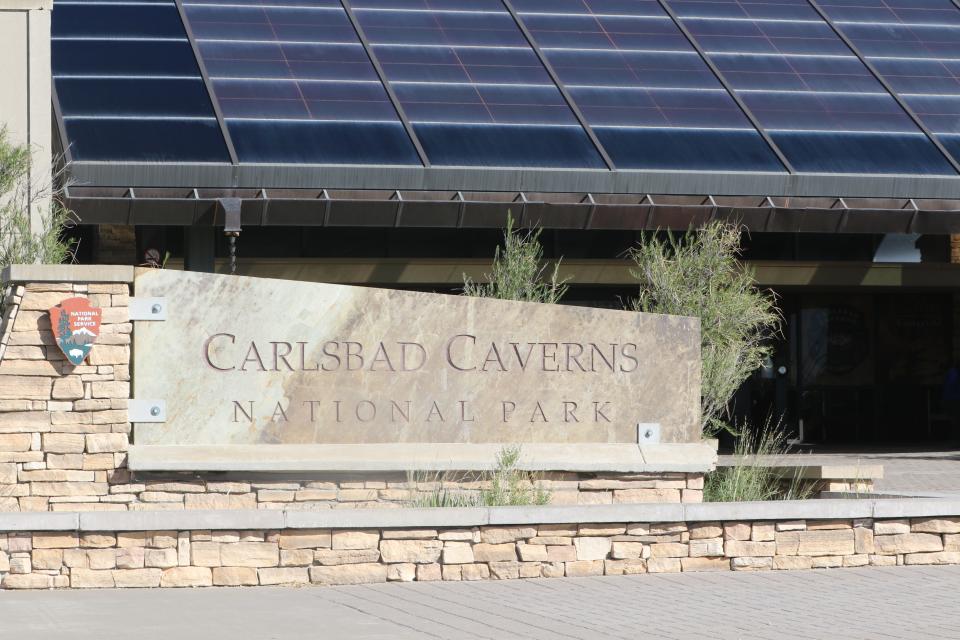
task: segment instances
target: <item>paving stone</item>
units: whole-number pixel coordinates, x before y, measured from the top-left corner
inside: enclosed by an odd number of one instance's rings
[[[606,558],[610,552],[611,548],[611,540],[606,537],[578,537],[573,540],[578,560],[592,561],[593,560],[602,560]]]
[[[276,568],[262,568],[258,569],[259,584],[263,585],[281,585],[306,584],[310,582],[307,567],[278,567]]]
[[[336,566],[315,566],[309,568],[309,577],[311,582],[334,585],[367,584],[387,581],[387,568],[384,564],[367,563],[363,564],[351,564]]]
[[[279,549],[277,544],[264,542],[238,542],[221,544],[220,549],[221,563],[225,566],[250,567],[270,567],[279,565]]]
[[[685,557],[680,559],[682,571],[686,572],[703,571],[730,571],[730,560],[726,558],[694,557]]]
[[[411,563],[390,564],[387,569],[387,577],[388,581],[410,582],[415,580],[416,576],[416,569],[418,565]]]
[[[752,542],[744,540],[730,539],[726,539],[724,546],[725,556],[734,558],[741,557],[760,557],[773,556],[777,554],[777,544],[774,542]]]
[[[911,521],[910,530],[914,532],[957,534],[960,533],[960,517],[955,518],[935,518],[915,519]]]
[[[257,572],[257,568],[245,567],[216,567],[212,569],[212,583],[217,586],[249,586],[259,584]]]
[[[329,549],[318,549],[314,552],[314,559],[319,565],[332,566],[346,564],[370,563],[380,561],[380,551],[376,549],[337,550]]]
[[[286,530],[280,533],[279,545],[281,549],[297,549],[330,548],[332,539],[331,530],[316,530],[302,529],[300,530]]]
[[[481,542],[493,545],[524,540],[538,536],[537,528],[530,527],[482,527],[480,531]]]
[[[376,549],[379,543],[380,535],[377,530],[363,531],[337,530],[332,532],[332,549]]]
[[[148,588],[159,587],[161,582],[162,570],[155,568],[139,569],[115,570],[112,572],[115,586],[119,588]]]
[[[471,564],[475,562],[474,552],[472,546],[469,542],[460,542],[450,541],[444,543],[441,560],[443,564]],[[522,545],[523,547],[533,549],[543,549],[543,559],[546,559],[546,547],[539,545]]]
[[[160,585],[162,587],[188,587],[211,586],[213,582],[211,569],[204,567],[173,567],[162,571]]]
[[[495,544],[480,543],[473,546],[474,555],[477,562],[508,561],[517,559],[515,544],[511,543]]]
[[[905,554],[923,552],[933,552],[942,551],[943,545],[941,536],[928,533],[905,533],[892,535],[874,535],[874,541],[876,552],[880,554]]]
[[[724,543],[721,537],[706,539],[692,539],[689,543],[689,557],[695,557],[724,556]]]
[[[438,540],[381,540],[380,545],[381,561],[388,563],[394,562],[424,564],[435,563],[440,559],[441,551],[444,543]],[[514,545],[509,545],[512,551]]]

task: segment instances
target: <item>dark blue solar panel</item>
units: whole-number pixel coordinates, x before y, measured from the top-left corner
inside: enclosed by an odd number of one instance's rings
[[[147,82],[141,80],[120,78],[80,78],[62,77],[57,80],[58,95],[63,112],[74,114],[89,114],[97,112],[105,104],[110,105],[111,111],[123,114],[128,117],[164,114],[170,117],[182,116],[194,118],[208,117],[211,108],[208,94],[201,78],[157,78]]]
[[[960,157],[960,11],[948,0],[859,0],[855,2],[832,0],[820,4],[824,11],[914,112],[923,123],[955,157]]]
[[[508,11],[499,0],[436,1],[432,0],[360,0],[351,2],[361,27],[433,164],[467,166],[511,166],[603,168],[603,162],[561,94]]]
[[[171,3],[156,3],[140,5],[126,5],[120,4],[96,5],[88,3],[76,5],[57,3],[57,15],[52,17],[56,37],[61,40],[73,37],[80,38],[147,38],[159,40],[175,40],[182,41],[186,38],[179,14],[175,5]]]
[[[734,0],[671,0],[670,5],[797,170],[808,172],[934,174],[955,174],[949,163],[857,57],[805,0],[780,0],[776,2],[744,3]]]
[[[71,153],[76,160],[117,160],[229,162],[226,146],[175,4],[167,0],[162,2],[57,2],[52,15],[52,69]]]
[[[679,29],[655,0],[582,0],[558,2],[554,0],[515,0],[514,7],[618,168],[784,171],[784,167]]]
[[[190,0],[183,5],[240,160],[244,162],[354,164],[420,164],[419,158],[346,13],[337,0],[311,0],[285,4],[259,3],[259,7],[233,3]]]

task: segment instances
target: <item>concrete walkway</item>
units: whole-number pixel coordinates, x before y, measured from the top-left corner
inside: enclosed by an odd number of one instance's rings
[[[752,573],[706,573],[460,583],[412,583],[346,587],[59,591],[0,593],[0,626],[4,638],[102,640],[106,638],[236,640],[305,639],[348,640],[425,638],[476,639],[659,639],[821,639],[960,639],[960,566],[939,567],[900,567]]]

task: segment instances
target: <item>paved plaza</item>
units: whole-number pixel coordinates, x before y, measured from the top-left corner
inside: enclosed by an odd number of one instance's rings
[[[5,637],[79,640],[127,637],[148,640],[201,638],[211,640],[303,638],[394,639],[419,638],[486,639],[647,639],[730,638],[823,639],[960,638],[960,566],[938,567],[885,567],[784,572],[668,574],[635,576],[479,582],[390,584],[343,587],[60,591],[0,592],[0,625]]]

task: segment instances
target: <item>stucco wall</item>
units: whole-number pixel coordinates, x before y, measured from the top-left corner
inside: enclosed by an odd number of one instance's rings
[[[52,124],[51,101],[50,26],[52,3],[46,0],[0,0],[0,40],[4,52],[0,59],[0,126],[5,126],[10,140],[16,144],[27,144],[32,148],[34,160],[30,179],[32,191],[47,191],[51,182]],[[33,228],[38,230],[43,210],[49,201],[45,198],[37,202],[33,215]]]

